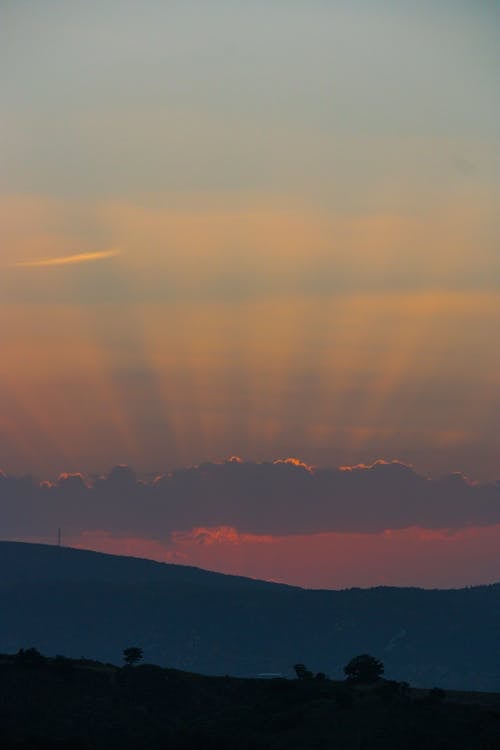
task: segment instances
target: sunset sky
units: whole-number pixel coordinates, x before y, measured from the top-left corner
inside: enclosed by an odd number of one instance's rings
[[[54,482],[62,472],[81,472],[87,477],[107,473],[117,464],[132,466],[138,477],[151,482],[159,474],[236,455],[256,464],[294,456],[312,467],[372,465],[378,458],[413,465],[419,476],[438,478],[460,471],[482,484],[499,480],[500,328],[498,27],[500,6],[491,0],[253,1],[3,0],[0,9],[0,466],[7,476],[31,475]],[[212,527],[225,530],[214,543],[194,544],[184,562],[310,585],[387,582],[391,568],[359,575],[353,560],[377,555],[380,531],[314,534],[261,542],[237,536],[245,531],[223,519]],[[420,571],[424,527],[418,518],[392,542],[390,560],[401,560],[403,582],[456,585],[500,578],[495,546],[500,539],[500,518],[457,530],[452,510],[441,528],[455,530],[453,554],[448,531],[426,538],[429,570]],[[73,543],[168,558],[161,529],[144,537],[110,528],[74,528]],[[310,576],[294,570],[292,560],[308,559]],[[15,538],[46,538],[47,532],[31,528]],[[246,550],[243,562],[233,560],[235,545]],[[435,573],[440,554],[448,574]]]

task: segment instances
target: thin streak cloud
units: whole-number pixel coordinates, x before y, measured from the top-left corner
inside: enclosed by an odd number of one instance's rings
[[[21,261],[14,264],[17,267],[26,267],[30,268],[41,267],[72,265],[101,260],[107,259],[121,254],[119,250],[104,250],[102,251],[88,252],[62,256],[33,260]]]

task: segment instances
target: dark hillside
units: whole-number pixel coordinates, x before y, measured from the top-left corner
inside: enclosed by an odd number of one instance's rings
[[[427,690],[413,690],[395,683],[381,681],[372,685],[354,685],[326,680],[247,680],[225,677],[209,677],[148,665],[120,668],[89,661],[30,659],[22,655],[17,657],[0,656],[0,729],[3,750],[25,749],[122,750],[141,748],[148,750],[232,749],[251,750],[307,750],[316,749],[356,750],[360,749],[495,750],[500,728],[500,695],[469,694],[456,703],[452,693],[446,695]]]
[[[254,588],[292,588],[285,585],[217,573],[190,566],[168,564],[140,558],[113,555],[71,548],[39,544],[29,544],[18,542],[0,541],[0,566],[3,584],[71,582],[71,583],[100,581],[104,583],[121,584],[157,583],[182,585],[187,584],[201,584],[216,588],[231,588],[235,586],[248,586]]]
[[[341,677],[341,667],[355,653],[371,652],[384,661],[388,678],[408,681],[417,686],[437,685],[444,688],[494,690],[500,686],[497,628],[500,612],[500,585],[457,590],[433,590],[386,588],[314,591],[210,573],[198,569],[69,549],[0,542],[1,584],[0,651],[13,652],[30,645],[50,655],[60,652],[76,657],[92,655],[103,661],[118,662],[123,647],[131,643],[142,646],[146,659],[162,665],[204,673],[250,677],[265,672],[289,673],[292,664],[300,661],[333,677]]]

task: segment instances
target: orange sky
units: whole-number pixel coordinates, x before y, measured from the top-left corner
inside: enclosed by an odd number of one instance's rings
[[[105,471],[116,463],[128,463],[144,473],[237,454],[253,459],[298,454],[310,463],[333,465],[399,457],[434,475],[459,470],[486,481],[497,478],[499,447],[495,408],[500,402],[498,204],[498,10],[492,3],[419,4],[395,9],[391,4],[293,3],[286,9],[258,0],[241,6],[221,3],[192,12],[181,4],[148,3],[140,18],[118,0],[89,0],[66,7],[54,2],[43,8],[12,4],[0,8],[0,67],[4,100],[2,169],[0,175],[0,463],[9,472],[52,477],[63,471]]]
[[[4,107],[0,185],[0,469],[52,481],[62,472],[104,473],[117,464],[129,464],[143,477],[236,454],[254,462],[295,455],[314,466],[369,464],[379,458],[401,460],[436,478],[458,470],[484,483],[499,479],[500,321],[498,92],[498,6],[487,2],[421,4],[297,3],[201,4],[194,15],[185,4],[148,2],[140,16],[119,0],[85,2],[0,5],[0,73]],[[202,546],[181,538],[168,551],[209,566],[219,565],[304,582],[330,580],[313,558],[362,578],[356,559],[386,561],[371,577],[390,580],[397,556],[423,581],[432,580],[423,558],[460,571],[465,583],[482,570],[482,549],[491,551],[489,530],[469,529],[456,538],[425,542],[416,530],[398,531],[396,537],[333,537],[224,541]],[[312,562],[302,572],[293,568],[295,557]],[[113,529],[105,528],[103,540],[114,549]],[[154,553],[153,541],[129,542]],[[468,573],[469,553],[480,555]]]
[[[0,362],[0,440],[3,468],[13,473],[33,472],[45,479],[67,470],[105,471],[116,463],[129,463],[141,472],[159,471],[237,453],[261,460],[277,455],[298,455],[317,465],[368,462],[382,455],[414,462],[419,470],[437,475],[460,469],[483,481],[497,478],[498,439],[495,410],[498,394],[498,348],[493,346],[498,326],[498,301],[494,293],[415,290],[407,293],[374,291],[317,298],[298,293],[258,299],[128,303],[124,300],[83,305],[67,301],[21,304],[12,302],[2,305],[3,356]],[[49,274],[38,282],[50,282],[51,268],[22,268],[23,273]],[[116,258],[101,263],[116,264]]]

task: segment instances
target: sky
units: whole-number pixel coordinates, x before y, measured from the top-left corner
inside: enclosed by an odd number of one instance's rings
[[[56,484],[60,474],[81,472],[89,484],[118,465],[131,466],[142,482],[189,466],[222,465],[233,455],[254,468],[292,457],[311,467],[404,465],[431,482],[458,472],[485,486],[499,479],[500,328],[498,27],[500,7],[494,0],[397,0],[222,1],[2,0],[0,10],[0,466],[8,477],[32,476]],[[274,542],[258,543],[244,526],[247,497],[239,485],[233,502],[241,514],[189,521],[190,527],[138,531],[141,507],[127,530],[111,518],[106,527],[69,525],[72,543],[171,559],[176,544],[184,562],[309,585],[370,585],[386,581],[455,585],[499,579],[498,519],[457,522],[452,503],[429,539],[424,515],[414,514],[406,527],[366,529],[363,514],[349,530],[276,527],[262,533]],[[44,525],[11,531],[16,538],[52,538]],[[376,575],[365,560],[387,560]],[[415,501],[402,493],[401,506]]]

